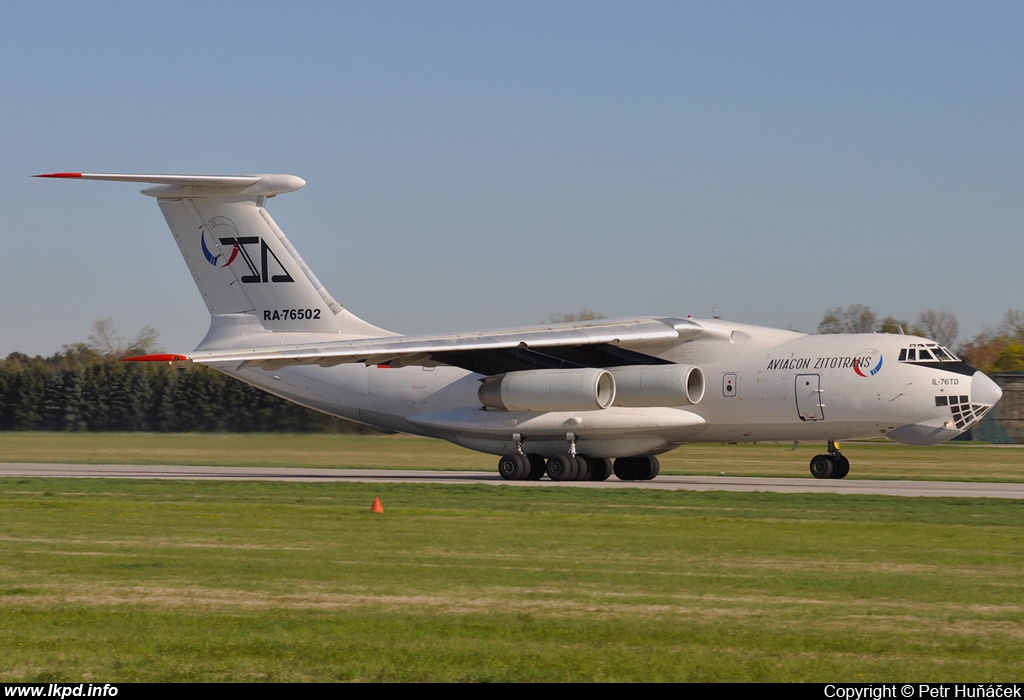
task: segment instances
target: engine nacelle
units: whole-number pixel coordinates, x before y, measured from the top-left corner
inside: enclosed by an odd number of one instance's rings
[[[667,365],[637,365],[609,368],[615,379],[616,391],[614,405],[626,407],[665,407],[691,405],[699,403],[703,397],[705,390],[705,379],[702,371],[696,366],[669,364]]]
[[[554,369],[519,371],[486,378],[478,389],[478,400],[486,407],[512,411],[582,411],[605,409],[614,402],[616,395],[616,383],[609,370],[593,368],[578,369]]]

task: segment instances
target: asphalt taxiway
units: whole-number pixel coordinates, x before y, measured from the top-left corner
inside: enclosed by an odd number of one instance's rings
[[[92,465],[37,463],[0,463],[0,477],[48,477],[217,480],[265,480],[311,482],[357,482],[502,485],[518,487],[621,488],[634,488],[666,490],[860,494],[921,497],[956,497],[1024,499],[1024,483],[1009,483],[873,480],[818,480],[811,478],[785,478],[686,476],[663,475],[649,482],[621,481],[613,477],[603,482],[554,482],[549,480],[508,482],[495,472],[407,470],[270,468],[155,465]]]

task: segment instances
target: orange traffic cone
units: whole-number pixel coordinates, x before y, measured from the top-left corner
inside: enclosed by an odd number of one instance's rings
[[[383,513],[384,511],[383,507],[379,498],[375,498],[370,512],[377,513]]]

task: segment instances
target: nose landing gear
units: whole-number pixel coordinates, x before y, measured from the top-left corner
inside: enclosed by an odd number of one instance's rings
[[[838,444],[829,439],[828,444],[828,453],[817,455],[810,460],[810,472],[816,479],[842,479],[848,475],[850,468],[850,462],[839,450]]]

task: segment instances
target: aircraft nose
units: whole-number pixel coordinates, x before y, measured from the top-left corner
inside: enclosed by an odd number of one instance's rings
[[[1002,395],[1002,391],[998,385],[991,379],[983,373],[979,371],[973,375],[971,390],[971,396],[972,402],[987,405],[993,405],[998,402]]]

